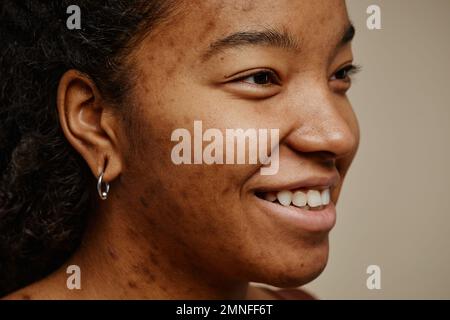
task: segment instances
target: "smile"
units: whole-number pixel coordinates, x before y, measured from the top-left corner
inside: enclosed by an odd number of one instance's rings
[[[265,200],[270,202],[274,202],[283,206],[288,207],[292,205],[296,207],[302,208],[308,210],[321,210],[325,206],[330,203],[330,190],[331,189],[327,188],[321,191],[317,190],[284,190],[274,193],[276,192],[257,193],[257,196]]]
[[[321,232],[328,232],[334,227],[336,220],[336,211],[335,206],[331,198],[331,192],[340,179],[337,175],[329,178],[314,178],[290,184],[268,186],[258,189],[253,192],[253,199],[256,200],[256,206],[275,223],[284,225],[286,229],[294,229],[300,231],[305,231],[314,233]]]

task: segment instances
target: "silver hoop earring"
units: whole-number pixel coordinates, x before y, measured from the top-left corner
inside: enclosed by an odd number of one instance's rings
[[[106,200],[108,196],[110,186],[108,182],[103,182],[103,177],[104,173],[103,170],[99,177],[97,183],[97,190],[99,195],[102,200]],[[104,183],[105,189],[106,190],[102,190],[102,186]]]

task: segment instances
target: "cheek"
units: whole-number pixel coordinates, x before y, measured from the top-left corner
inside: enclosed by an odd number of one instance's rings
[[[176,232],[180,239],[185,238],[190,239],[190,243],[198,242],[205,246],[211,245],[205,242],[209,234],[216,234],[215,240],[207,240],[217,243],[224,242],[220,234],[234,234],[238,232],[235,226],[239,224],[239,216],[234,213],[240,212],[239,205],[239,178],[236,174],[236,166],[228,165],[183,164],[176,165],[171,156],[174,145],[178,145],[179,141],[170,141],[173,130],[184,128],[191,133],[192,154],[194,145],[193,122],[200,113],[199,106],[187,98],[177,98],[173,96],[167,99],[161,96],[152,103],[149,98],[145,98],[135,120],[140,128],[138,147],[139,153],[130,161],[129,176],[128,181],[133,181],[135,190],[142,190],[141,196],[147,207],[143,206],[143,211],[152,211],[153,218],[168,232]],[[184,101],[183,105],[180,100]]]

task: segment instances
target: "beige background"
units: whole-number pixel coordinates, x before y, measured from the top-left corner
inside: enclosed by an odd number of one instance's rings
[[[354,48],[356,63],[363,65],[363,72],[357,76],[350,94],[363,133],[359,152],[346,182],[338,208],[338,222],[331,236],[331,249],[329,265],[322,275],[306,287],[322,299],[439,298],[450,299],[450,14],[450,0],[387,0],[381,1],[347,0],[348,10],[357,30]],[[366,8],[372,4],[380,5],[382,14],[382,30],[369,31],[366,26]],[[366,286],[366,267],[372,264],[381,266],[381,290],[368,290]]]

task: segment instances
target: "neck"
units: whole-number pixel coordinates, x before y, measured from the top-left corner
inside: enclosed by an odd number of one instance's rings
[[[84,295],[89,298],[114,299],[245,299],[248,287],[248,282],[234,282],[203,268],[198,259],[189,254],[189,249],[186,244],[171,240],[170,235],[163,235],[159,233],[156,226],[141,213],[137,214],[130,213],[131,210],[121,210],[119,206],[115,205],[113,199],[103,202],[91,219],[81,246],[68,263],[78,265],[81,270],[81,290],[75,294]]]

